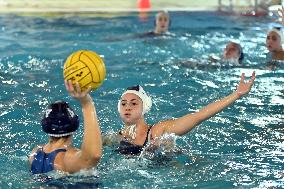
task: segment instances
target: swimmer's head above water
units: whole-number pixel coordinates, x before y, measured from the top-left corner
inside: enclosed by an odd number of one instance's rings
[[[241,64],[243,60],[244,56],[244,54],[242,48],[239,43],[234,42],[230,41],[232,42],[229,42],[226,46],[224,50],[223,57],[226,60],[236,60]]]
[[[283,39],[283,34],[281,30],[281,28],[274,28],[270,29],[267,33],[266,42],[266,46],[270,53],[271,52],[276,52],[283,51],[282,45],[284,38]]]
[[[154,33],[158,34],[162,34],[168,32],[168,30],[170,23],[170,17],[168,12],[166,11],[160,11],[156,14],[155,21],[155,29]]]
[[[121,95],[121,98],[118,103],[118,110],[123,121],[127,124],[133,124],[147,113],[150,111],[152,105],[152,101],[150,96],[147,95],[143,88],[139,85],[136,86],[128,87],[126,91]]]
[[[41,122],[42,128],[44,132],[53,137],[60,137],[72,135],[78,128],[79,126],[79,119],[78,117],[73,110],[69,107],[68,103],[61,101],[56,101],[56,102],[49,105],[45,113]]]

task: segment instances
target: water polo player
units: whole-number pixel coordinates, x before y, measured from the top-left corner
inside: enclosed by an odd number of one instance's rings
[[[154,36],[158,35],[169,34],[168,30],[171,23],[170,18],[170,16],[168,12],[166,11],[160,11],[156,14],[154,24],[155,27],[153,31],[150,31],[145,33],[141,36],[139,37],[147,37]]]
[[[283,36],[281,29],[275,28],[271,28],[267,33],[266,42],[266,46],[271,56],[271,59],[274,60],[284,60],[284,53],[282,45],[284,39]]]
[[[226,46],[223,53],[223,59],[226,60],[236,61],[238,65],[241,65],[244,58],[244,54],[242,48],[239,43],[234,42],[230,41]]]
[[[65,82],[66,88],[70,95],[79,101],[82,107],[84,122],[84,135],[80,150],[72,146],[72,136],[79,126],[79,119],[76,114],[66,102],[60,101],[55,102],[49,105],[45,113],[41,122],[43,131],[48,134],[49,140],[47,144],[39,145],[35,148],[33,150],[29,158],[29,162],[31,166],[31,171],[33,174],[46,173],[55,170],[71,173],[77,172],[83,169],[89,169],[94,167],[98,164],[102,154],[102,146],[100,129],[93,100],[89,94],[90,88],[83,92],[81,92],[78,82],[74,87],[71,82],[71,81]]]
[[[186,134],[203,121],[208,119],[227,107],[250,91],[255,79],[255,74],[254,71],[249,82],[245,82],[245,75],[242,74],[240,82],[236,90],[231,94],[217,101],[206,106],[197,112],[188,114],[176,119],[171,120],[161,121],[151,126],[146,123],[144,116],[150,111],[152,104],[151,98],[147,95],[140,85],[128,88],[122,95],[118,105],[118,109],[121,118],[124,124],[124,126],[120,132],[116,134],[116,139],[122,139],[120,140],[114,140],[115,142],[119,141],[119,148],[116,150],[123,154],[140,154],[143,149],[147,144],[151,144],[155,142],[163,135],[172,133],[180,136]],[[102,142],[106,145],[112,145],[110,141],[110,135],[105,135]]]

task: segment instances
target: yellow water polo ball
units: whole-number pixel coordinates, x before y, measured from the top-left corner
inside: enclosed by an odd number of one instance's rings
[[[77,81],[78,82],[82,91],[86,90],[90,85],[93,91],[94,90],[101,86],[105,78],[106,74],[106,70],[104,62],[102,58],[96,53],[92,51],[88,50],[80,50],[71,54],[66,60],[64,66],[63,72],[64,80],[71,80],[74,85]]]

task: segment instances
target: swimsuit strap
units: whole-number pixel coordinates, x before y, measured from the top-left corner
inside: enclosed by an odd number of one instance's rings
[[[55,153],[56,154],[60,152],[66,152],[68,150],[65,148],[59,148],[61,149],[57,149],[51,152],[51,153]]]
[[[145,142],[144,141],[143,147],[146,146],[147,143],[150,142],[151,138],[151,128],[152,127],[148,128],[146,137]]]
[[[42,147],[38,149],[36,153],[37,153],[41,151],[46,155],[52,156],[56,156],[59,152],[65,152],[68,150],[65,148],[60,148],[48,153],[44,152],[43,147]]]

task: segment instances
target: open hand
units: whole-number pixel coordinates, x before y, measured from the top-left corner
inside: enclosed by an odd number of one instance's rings
[[[255,72],[253,72],[249,81],[247,82],[243,81],[245,80],[245,75],[246,74],[242,73],[240,82],[238,86],[236,91],[239,96],[242,96],[248,93],[250,92],[248,91],[250,91],[255,79]]]

